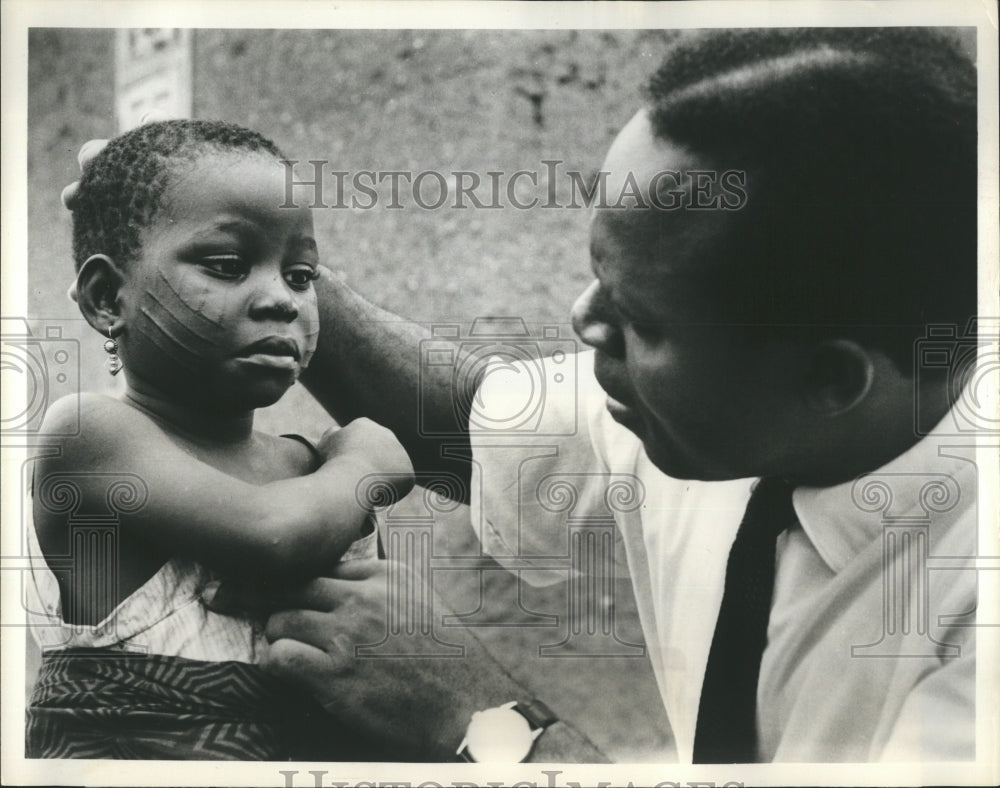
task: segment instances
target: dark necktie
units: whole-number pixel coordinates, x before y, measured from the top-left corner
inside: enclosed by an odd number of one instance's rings
[[[694,763],[748,763],[757,760],[756,694],[761,658],[765,646],[775,572],[775,548],[777,536],[796,521],[791,494],[794,487],[782,478],[764,478],[754,488],[728,558],[723,599],[713,639],[700,701],[694,747]]]

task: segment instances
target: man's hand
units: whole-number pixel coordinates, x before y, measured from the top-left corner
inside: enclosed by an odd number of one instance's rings
[[[77,155],[77,161],[81,172],[85,169],[86,165],[104,149],[108,143],[109,139],[92,139],[83,143]],[[80,183],[78,179],[67,185],[62,191],[60,196],[63,206],[68,210],[73,211]],[[140,118],[140,125],[169,119],[162,113],[153,109]],[[75,279],[66,294],[74,303],[77,299],[77,288]]]
[[[370,656],[358,647],[376,645],[387,637],[390,606],[389,572],[403,573],[394,587],[407,587],[406,568],[388,561],[354,561],[339,565],[331,578],[317,578],[296,589],[263,599],[259,591],[244,588],[235,593],[224,585],[205,603],[222,612],[251,609],[279,609],[268,621],[266,633],[270,646],[262,665],[270,672],[303,689],[345,726],[377,742],[386,760],[452,761],[473,712],[532,697],[532,693],[512,679],[467,631],[464,656],[440,657],[405,651],[419,639],[402,637],[393,640],[393,656]],[[606,762],[605,756],[574,728],[559,721],[540,736],[531,759],[537,762]],[[442,610],[439,600],[424,597],[393,609],[400,617],[399,631],[419,631],[420,622],[439,620]]]
[[[378,742],[387,760],[451,761],[473,710],[509,700],[507,694],[478,700],[473,697],[482,681],[466,679],[472,666],[467,658],[438,658],[412,654],[373,658],[358,655],[358,647],[380,643],[386,636],[389,611],[388,573],[408,571],[394,562],[372,560],[341,563],[330,578],[316,578],[297,588],[264,596],[258,589],[225,585],[206,592],[203,602],[220,612],[279,610],[269,618],[265,632],[270,645],[261,664],[269,672],[302,689],[342,724]],[[404,611],[403,616],[430,617],[432,600],[422,599],[416,609]],[[409,639],[399,637],[399,647],[405,649]],[[487,673],[501,670],[493,663],[486,667]]]
[[[91,139],[84,143],[79,150],[77,157],[78,164],[82,172],[85,167],[108,143],[108,139]],[[65,187],[61,193],[61,200],[65,208],[69,210],[73,210],[75,200],[79,187],[79,181],[74,181]]]
[[[77,155],[78,164],[82,172],[85,167],[108,143],[109,139],[92,139],[83,143]],[[79,187],[79,181],[74,181],[65,187],[61,193],[61,201],[66,209],[73,210],[75,198]],[[139,125],[166,120],[170,119],[159,111],[151,110],[143,115]]]

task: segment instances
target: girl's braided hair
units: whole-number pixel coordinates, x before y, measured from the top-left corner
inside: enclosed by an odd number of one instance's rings
[[[124,266],[133,262],[141,252],[140,231],[149,226],[159,208],[167,185],[177,166],[210,152],[230,152],[261,153],[280,158],[284,156],[272,141],[254,131],[227,122],[196,120],[171,120],[143,125],[111,140],[103,150],[86,165],[73,204],[73,254],[76,271],[93,254],[104,253]]]

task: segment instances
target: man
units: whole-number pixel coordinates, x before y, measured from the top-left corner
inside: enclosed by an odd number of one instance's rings
[[[962,452],[940,453],[964,379],[915,363],[914,350],[930,325],[965,326],[976,311],[976,81],[974,69],[947,35],[919,29],[714,31],[681,39],[650,83],[647,103],[617,137],[604,163],[610,195],[628,194],[622,203],[595,205],[591,229],[593,281],[574,306],[574,328],[595,353],[580,356],[577,396],[545,403],[546,428],[522,447],[556,445],[548,457],[521,464],[496,451],[488,430],[471,432],[473,513],[484,522],[484,546],[500,560],[545,552],[565,537],[565,522],[528,494],[553,474],[575,475],[583,501],[599,500],[612,475],[636,480],[646,494],[641,507],[616,512],[648,647],[681,761],[843,761],[974,759],[975,633],[966,614],[975,609],[976,468]],[[524,690],[475,649],[463,660],[357,659],[352,644],[377,642],[385,629],[385,566],[370,566],[312,582],[281,600],[268,625],[270,669],[312,690],[333,715],[398,745],[399,758],[476,758],[472,713],[514,702],[540,733],[529,756],[537,761],[591,761],[603,759],[580,734],[534,707]],[[394,429],[423,473],[471,470],[453,444],[446,460],[430,426],[453,423],[455,401],[491,403],[503,395],[504,375],[460,381],[420,362],[421,330],[373,307],[329,276],[319,283],[324,333],[306,385],[340,422],[364,414]],[[954,569],[931,578],[912,555],[956,557]],[[732,203],[721,179],[698,174],[735,172],[746,199]],[[916,640],[908,613],[899,621],[895,593],[922,609]],[[898,522],[914,524],[904,535],[889,531]]]

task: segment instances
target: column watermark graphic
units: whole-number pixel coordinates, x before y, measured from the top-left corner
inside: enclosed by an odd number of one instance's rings
[[[442,481],[441,475],[417,474],[416,483],[429,485],[417,491],[418,511],[414,513],[412,500],[406,508],[391,505],[380,514],[389,565],[387,581],[386,635],[380,642],[354,646],[357,657],[463,657],[465,649],[449,642],[441,630],[451,627],[549,627],[559,629],[551,641],[538,646],[540,657],[644,657],[646,647],[621,638],[615,628],[615,580],[626,576],[617,543],[614,511],[633,511],[643,505],[645,490],[638,478],[622,474],[591,476],[558,475],[545,478],[536,490],[538,504],[562,516],[566,535],[564,550],[542,555],[535,553],[502,557],[499,564],[489,556],[454,555],[435,552],[433,545],[435,514],[446,514],[459,505],[454,500],[463,494],[458,477]],[[479,603],[472,613],[434,615],[434,573],[449,571],[473,572],[478,576]],[[562,614],[541,614],[524,606],[522,590],[523,572],[559,573],[565,578],[565,604]],[[493,613],[486,613],[483,603],[486,575],[491,572],[514,572],[519,580],[505,598],[491,600]],[[578,488],[604,484],[605,511],[590,515],[573,513],[580,496]],[[385,482],[382,476],[372,476],[359,486],[361,500],[376,501]]]
[[[932,633],[929,575],[931,568],[930,532],[935,516],[949,513],[959,504],[963,492],[955,478],[941,474],[872,474],[858,478],[852,489],[852,497],[859,510],[878,515],[882,529],[882,635],[875,643],[852,646],[851,652],[853,657],[924,657],[945,658],[961,656],[959,644],[938,641]]]
[[[61,610],[62,621],[71,622],[86,620],[87,611],[98,610],[112,611],[116,606],[119,594],[119,523],[121,514],[133,514],[143,508],[148,500],[148,486],[142,478],[132,473],[67,472],[48,474],[40,479],[33,495],[43,512],[65,519],[67,533],[68,551],[62,555],[50,554],[45,558],[49,568],[69,595],[63,598]],[[98,628],[81,624],[70,626],[76,633],[91,632],[106,638],[117,634],[118,618],[110,615]],[[83,509],[84,498],[90,501],[103,498],[106,506],[101,510]],[[46,611],[31,611],[44,616]],[[61,621],[52,624],[61,627]]]
[[[962,517],[977,525],[968,531],[973,538],[980,528],[978,451],[996,452],[1000,426],[995,400],[1000,387],[1000,318],[976,317],[963,326],[931,323],[914,345],[914,435],[921,439],[931,436],[938,456],[952,459],[953,473],[877,472],[859,477],[852,487],[852,501],[859,511],[876,518],[880,529],[882,594],[881,633],[873,642],[852,644],[853,657],[920,658],[948,659],[962,656],[961,644],[948,641],[947,629],[999,625],[984,618],[975,605],[970,609],[944,609],[934,591],[935,579],[946,587],[958,572],[972,572],[977,587],[980,572],[1000,570],[1000,555],[980,554],[975,540],[961,547],[958,554],[934,546],[952,523]],[[946,385],[952,408],[943,418],[927,418],[934,410],[923,407],[922,391],[931,378]]]

